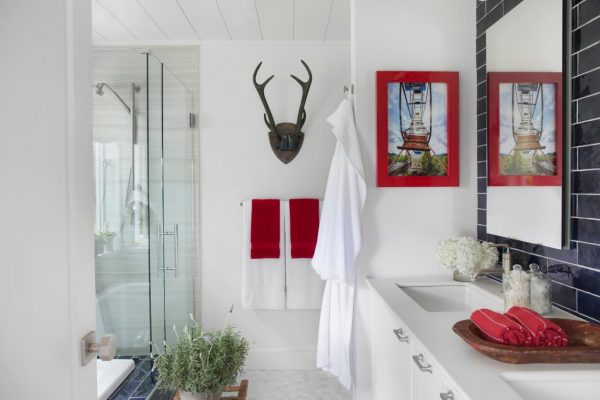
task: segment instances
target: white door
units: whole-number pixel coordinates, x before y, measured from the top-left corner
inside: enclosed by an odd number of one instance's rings
[[[0,397],[4,399],[35,400],[44,399],[91,400],[96,399],[96,371],[95,362],[83,367],[80,363],[78,339],[95,328],[95,317],[91,105],[91,2],[67,0],[30,0],[26,1],[0,1],[0,50],[2,54],[0,110],[2,125],[0,136],[0,221],[0,251],[2,255],[0,286]]]

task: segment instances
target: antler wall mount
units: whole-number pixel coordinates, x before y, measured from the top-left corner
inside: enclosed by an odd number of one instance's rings
[[[269,129],[269,141],[272,149],[277,158],[285,164],[287,164],[293,160],[301,149],[304,138],[304,134],[302,128],[306,120],[305,104],[312,81],[312,71],[302,59],[301,62],[307,71],[308,75],[308,81],[303,81],[294,75],[290,75],[293,79],[299,83],[302,89],[302,95],[297,118],[296,123],[285,122],[276,124],[272,113],[266,99],[264,91],[266,86],[274,77],[273,74],[260,85],[256,80],[258,72],[262,64],[262,60],[257,66],[253,75],[253,81],[265,110],[264,121]]]

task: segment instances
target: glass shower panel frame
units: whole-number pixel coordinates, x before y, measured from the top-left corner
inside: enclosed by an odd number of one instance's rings
[[[194,152],[193,130],[189,125],[189,117],[193,107],[193,96],[168,68],[150,54],[148,61],[150,121],[149,138],[149,203],[153,206],[150,215],[150,234],[151,242],[150,265],[153,351],[162,352],[165,344],[172,344],[176,337],[174,326],[180,331],[191,322],[189,316],[193,311],[195,248],[193,200],[194,176],[193,172]],[[158,108],[160,113],[155,112]]]
[[[148,143],[149,201],[151,205],[150,220],[150,238],[149,273],[151,292],[150,302],[151,306],[150,320],[153,343],[152,353],[164,351],[165,324],[164,303],[165,293],[163,264],[164,266],[164,245],[162,233],[164,229],[163,171],[162,114],[163,101],[162,96],[162,63],[149,53],[147,58],[148,78],[148,94],[149,116]]]
[[[150,336],[149,322],[150,314],[148,270],[148,250],[146,184],[146,154],[147,136],[139,133],[146,131],[146,62],[139,54],[130,50],[108,50],[96,49],[94,53],[93,84],[94,96],[93,131],[95,170],[96,204],[96,293],[97,335],[116,334],[118,342],[118,355],[140,355],[148,353]]]
[[[190,316],[194,311],[194,275],[195,253],[194,216],[194,148],[193,129],[190,125],[190,116],[193,111],[193,95],[167,67],[163,65],[163,182],[164,225],[167,232],[174,233],[163,240],[165,263],[164,278],[165,300],[164,304],[165,326],[165,341],[171,345],[176,339],[173,327],[181,330],[183,326],[191,324]]]

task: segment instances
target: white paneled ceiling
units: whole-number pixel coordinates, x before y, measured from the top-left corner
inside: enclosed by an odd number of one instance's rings
[[[350,0],[91,0],[93,5],[93,40],[96,45],[141,43],[163,44],[210,40],[321,41],[350,41]]]

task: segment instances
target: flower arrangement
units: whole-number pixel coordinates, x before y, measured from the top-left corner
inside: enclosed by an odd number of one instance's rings
[[[182,335],[178,335],[177,342],[172,346],[167,346],[166,351],[157,358],[156,366],[161,387],[175,391],[179,389],[182,399],[219,399],[222,392],[226,386],[234,383],[238,374],[242,371],[249,349],[249,342],[235,329],[228,325],[221,331],[204,331],[191,316],[193,324],[191,328],[185,327]]]
[[[480,242],[473,238],[469,237],[460,237],[445,240],[441,242],[436,255],[437,260],[443,265],[452,270],[458,270],[459,273],[465,275],[475,275],[481,269],[492,267],[498,262],[498,252],[496,248],[489,246],[490,242]]]

